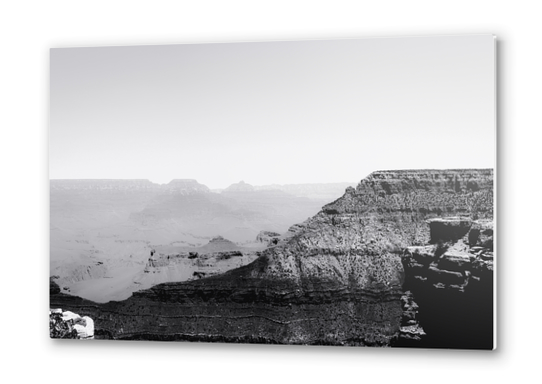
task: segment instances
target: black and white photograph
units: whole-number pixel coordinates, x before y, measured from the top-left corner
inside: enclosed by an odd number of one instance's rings
[[[490,33],[427,36],[187,44],[95,46],[51,48],[50,53],[49,205],[50,212],[49,289],[49,332],[52,339],[121,340],[326,346],[493,350],[496,345],[496,136],[496,37]]]

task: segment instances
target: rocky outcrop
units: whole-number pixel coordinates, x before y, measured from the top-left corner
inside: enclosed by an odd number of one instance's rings
[[[423,347],[491,349],[493,344],[493,224],[487,220],[472,220],[466,216],[429,220],[432,245],[407,248],[402,258],[406,277],[404,288],[412,293],[412,297],[419,309],[417,320],[428,334],[415,343],[405,340],[400,340],[399,345],[412,345]]]
[[[258,249],[239,246],[221,236],[213,237],[207,244],[200,247],[177,247],[177,252],[164,252],[161,246],[151,250],[150,255],[142,272],[134,278],[134,283],[138,287],[132,291],[146,289],[158,284],[169,282],[183,282],[218,275],[232,269],[247,265],[258,257]],[[167,248],[171,251],[172,247]]]
[[[86,316],[81,317],[79,315],[69,311],[62,311],[62,309],[54,309],[49,311],[50,321],[50,338],[57,339],[80,339],[87,340],[94,339],[94,322],[90,317]]]
[[[79,315],[70,311],[64,311],[59,308],[49,310],[49,318],[50,338],[57,339],[82,339],[87,340],[94,339],[94,323],[93,319],[87,316],[82,317]]]
[[[216,252],[233,251],[237,251],[242,248],[231,241],[221,236],[217,236],[210,239],[209,243],[199,248],[199,252],[208,253]]]
[[[175,179],[166,184],[161,186],[161,190],[171,193],[181,194],[185,194],[210,193],[210,189],[206,186],[197,182],[196,180],[192,179]]]
[[[265,244],[270,246],[275,245],[277,244],[280,239],[281,235],[279,233],[270,231],[262,231],[257,235],[256,240],[257,242]]]
[[[377,346],[406,345],[405,339],[416,344],[439,333],[450,332],[449,324],[431,324],[435,320],[431,311],[425,311],[425,305],[431,305],[431,300],[425,300],[419,290],[426,291],[425,285],[409,285],[415,274],[408,263],[409,257],[426,272],[419,281],[431,281],[435,289],[465,291],[462,268],[466,265],[461,243],[473,250],[488,234],[485,224],[493,219],[493,170],[422,170],[418,171],[377,171],[360,182],[356,188],[348,188],[341,198],[323,207],[321,212],[299,225],[293,226],[276,245],[265,250],[253,263],[216,276],[183,283],[165,283],[136,293],[128,300],[95,305],[72,299],[70,306],[93,313],[103,335],[118,339],[185,340],[240,342]],[[433,231],[426,221],[442,224],[441,217],[459,217],[458,231],[444,241],[438,229]],[[482,257],[489,253],[483,249],[478,262],[470,259],[485,273],[491,273]],[[470,229],[459,239],[462,217],[470,220]],[[65,295],[58,294],[50,296],[53,303],[65,302]],[[461,300],[453,305],[459,308],[464,304]],[[465,334],[456,335],[457,340],[464,339]],[[478,227],[479,232],[475,241],[476,232],[469,234]],[[455,218],[450,225],[457,225]]]
[[[419,345],[426,335],[417,318],[419,306],[414,300],[412,292],[406,291],[401,298],[401,302],[403,311],[400,330],[397,340],[395,340],[394,345],[399,345],[399,342],[405,346],[412,345]]]

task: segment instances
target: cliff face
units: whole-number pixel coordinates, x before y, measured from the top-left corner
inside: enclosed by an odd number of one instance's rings
[[[456,241],[474,230],[472,221],[487,222],[492,221],[493,191],[492,170],[422,170],[418,171],[385,171],[372,173],[355,188],[349,187],[341,198],[326,206],[315,216],[293,227],[253,263],[220,275],[189,282],[160,284],[148,290],[137,292],[128,300],[96,306],[85,304],[103,333],[118,339],[189,340],[301,344],[363,345],[374,346],[406,345],[403,335],[409,334],[409,341],[419,343],[424,333],[417,323],[429,334],[428,328],[442,333],[442,326],[427,327],[422,320],[435,321],[434,314],[422,311],[423,304],[432,303],[432,299],[418,301],[418,290],[426,290],[422,284],[405,295],[403,284],[412,280],[405,252],[408,247],[427,245],[438,247],[446,230],[427,224],[426,220],[452,216],[468,217],[468,228],[459,230],[445,241]],[[51,295],[52,302],[65,295]],[[69,307],[59,299],[57,306]]]
[[[451,217],[452,218],[430,220],[431,240],[429,245],[408,247],[402,258],[406,276],[404,290],[410,292],[419,309],[416,319],[428,335],[416,342],[405,340],[398,341],[397,345],[406,346],[475,349],[492,349],[493,345],[493,223],[485,219],[473,221],[465,218]]]

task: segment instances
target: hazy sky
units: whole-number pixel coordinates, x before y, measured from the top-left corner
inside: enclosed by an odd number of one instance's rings
[[[429,168],[489,168],[494,166],[495,132],[495,45],[492,35],[453,36],[305,41],[51,49],[50,112],[50,178],[141,178],[164,184],[175,178],[192,178],[212,188],[222,188],[241,180],[255,185],[296,183],[358,181],[374,170]]]

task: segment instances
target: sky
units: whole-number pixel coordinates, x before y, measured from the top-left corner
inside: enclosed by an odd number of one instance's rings
[[[68,48],[53,48],[50,52],[50,98],[49,175],[51,179],[148,179],[159,184],[182,178],[195,179],[211,188],[223,188],[241,180],[254,185],[308,183],[357,182],[375,170],[402,169],[493,168],[495,163],[495,44],[492,34],[418,37],[132,46]]]

